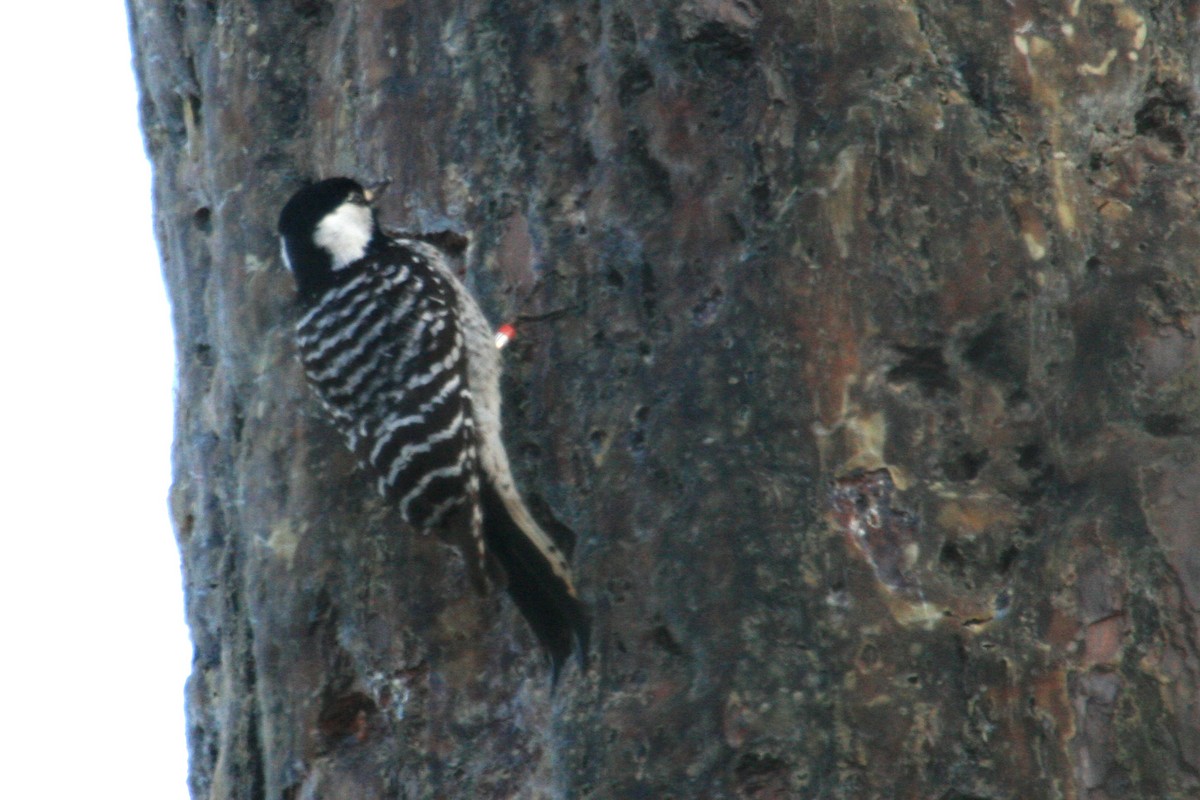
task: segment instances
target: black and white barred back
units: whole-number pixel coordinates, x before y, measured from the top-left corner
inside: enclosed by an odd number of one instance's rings
[[[296,278],[302,315],[297,325],[297,344],[309,381],[353,451],[375,474],[381,494],[398,505],[406,520],[419,529],[436,530],[463,549],[475,584],[484,585],[484,573],[502,577],[510,594],[553,660],[555,677],[572,649],[585,656],[589,622],[574,589],[566,557],[530,516],[514,485],[500,435],[499,361],[486,319],[436,248],[419,241],[389,238],[381,232],[370,204],[371,192],[349,179],[329,179],[299,191],[284,208],[279,222],[284,258]]]
[[[316,298],[297,324],[297,339],[303,365],[318,394],[355,453],[376,472],[380,494],[397,502],[406,520],[423,530],[441,525],[452,510],[479,505],[478,464],[470,389],[467,384],[463,338],[450,285],[421,256],[392,241],[382,251],[366,256],[348,280]],[[477,530],[480,557],[484,551],[481,529]]]

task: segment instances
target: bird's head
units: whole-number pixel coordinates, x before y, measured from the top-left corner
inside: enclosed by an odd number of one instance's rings
[[[365,186],[350,178],[330,178],[305,187],[296,192],[282,209],[278,224],[283,260],[294,276],[302,292],[334,281],[334,274],[362,258],[382,236],[372,204],[387,183]]]

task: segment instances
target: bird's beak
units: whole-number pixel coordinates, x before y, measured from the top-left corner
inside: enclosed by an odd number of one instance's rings
[[[393,180],[389,177],[369,184],[364,187],[364,196],[368,203],[374,203],[383,193]]]

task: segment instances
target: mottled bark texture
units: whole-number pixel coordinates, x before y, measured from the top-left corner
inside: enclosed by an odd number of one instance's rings
[[[192,793],[202,798],[1129,798],[1200,798],[1200,225],[1196,148],[1200,5],[1194,0],[916,0],[598,0],[591,2],[397,0],[130,0],[163,259],[174,307],[179,359],[175,508],[196,654],[188,695]],[[554,693],[530,632],[506,598],[473,596],[455,552],[409,530],[380,502],[306,389],[292,342],[292,281],[275,254],[277,209],[303,179],[338,174],[394,178],[383,216],[396,229],[462,233],[467,279],[495,321],[535,315],[506,354],[507,443],[527,495],[574,545],[579,585],[596,612],[592,669],[569,671]]]

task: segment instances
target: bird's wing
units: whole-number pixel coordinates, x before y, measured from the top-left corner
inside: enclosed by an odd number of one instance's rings
[[[421,529],[437,528],[452,517],[466,514],[465,523],[478,530],[479,468],[463,335],[451,288],[445,278],[430,268],[423,255],[396,245],[364,258],[360,274],[338,288],[329,290],[298,323],[297,332],[302,361],[312,383],[352,448],[376,473],[381,494],[397,503],[408,522]],[[482,537],[477,547],[482,555]]]

